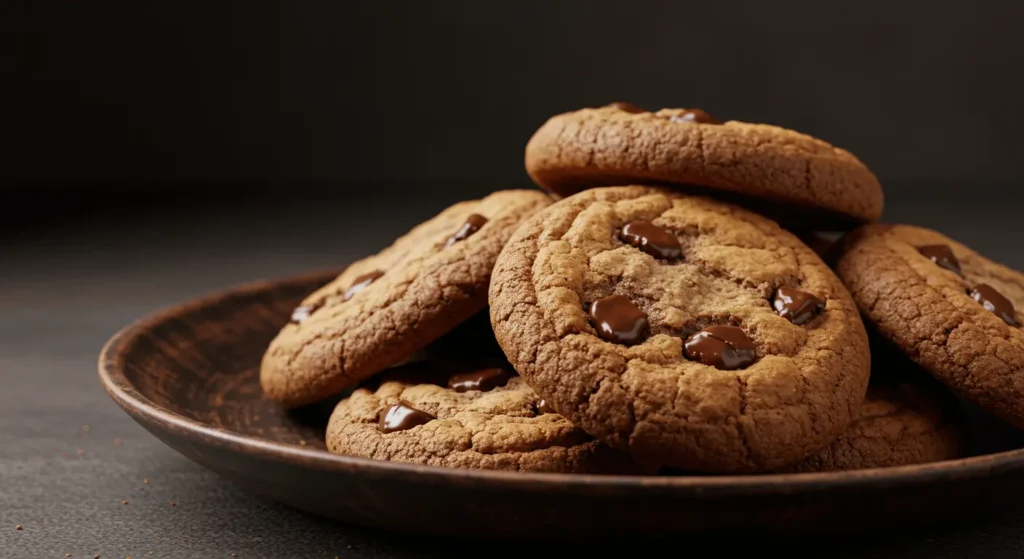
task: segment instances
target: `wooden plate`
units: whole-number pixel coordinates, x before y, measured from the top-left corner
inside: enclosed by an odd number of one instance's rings
[[[745,476],[699,476],[661,477],[534,474],[437,468],[333,455],[324,450],[324,427],[334,401],[287,413],[261,396],[257,369],[264,349],[301,298],[336,275],[334,271],[302,277],[251,284],[178,306],[142,319],[116,334],[103,349],[99,363],[100,379],[111,397],[140,424],[177,451],[254,493],[309,512],[347,522],[404,532],[469,537],[581,537],[709,533],[818,534],[908,527],[972,516],[1017,501],[1024,493],[1024,450],[1009,450],[927,465],[836,473]],[[983,416],[975,416],[972,431],[979,436],[973,454],[1022,446],[1016,432]]]

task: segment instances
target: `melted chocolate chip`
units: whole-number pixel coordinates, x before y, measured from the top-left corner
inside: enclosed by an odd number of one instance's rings
[[[649,112],[642,108],[627,102],[623,102],[613,102],[607,106],[612,107],[628,113],[636,114]]]
[[[557,413],[546,401],[545,399],[540,399],[536,405],[536,408],[539,414],[552,414]]]
[[[985,284],[977,284],[970,293],[971,297],[985,308],[998,316],[1008,324],[1012,326],[1019,326],[1014,306],[1011,301],[989,285]]]
[[[448,388],[454,389],[457,392],[465,392],[471,390],[487,391],[499,386],[504,386],[508,381],[511,376],[508,371],[502,368],[486,368],[466,373],[456,374],[451,377],[448,382]]]
[[[466,221],[446,242],[445,247],[449,247],[455,243],[467,238],[476,232],[486,224],[488,220],[484,217],[477,214],[471,214]]]
[[[796,325],[802,325],[816,317],[824,308],[825,304],[823,300],[812,294],[789,287],[780,287],[777,291],[773,301],[773,305],[778,314]]]
[[[290,318],[291,322],[297,324],[301,324],[311,316],[313,312],[314,312],[322,306],[321,301],[316,303],[313,303],[296,307],[293,311]]]
[[[598,300],[592,303],[590,309],[590,314],[601,337],[608,341],[627,345],[631,345],[642,341],[646,335],[648,328],[647,315],[642,311],[627,297],[620,295],[612,295]]]
[[[623,241],[655,257],[668,260],[680,258],[682,254],[682,250],[678,238],[668,230],[645,220],[636,220],[628,223],[622,228],[621,237]]]
[[[356,294],[384,275],[384,271],[376,270],[357,277],[345,292],[343,298],[344,301],[348,301]]]
[[[720,121],[701,109],[688,109],[677,115],[670,116],[670,120],[674,122],[692,122],[706,124],[722,124],[722,121]]]
[[[713,325],[696,332],[685,341],[684,350],[686,357],[714,367],[719,369],[728,370],[743,368],[754,362],[756,356],[754,344],[739,327],[724,325]]]
[[[416,409],[407,403],[402,402],[382,411],[379,418],[378,430],[384,434],[400,431],[407,430],[417,426],[422,425],[436,418],[435,417],[423,411]]]
[[[950,248],[945,245],[927,245],[918,247],[919,252],[924,256],[939,266],[962,276],[960,263]]]

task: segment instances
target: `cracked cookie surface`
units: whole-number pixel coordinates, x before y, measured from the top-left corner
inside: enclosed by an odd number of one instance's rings
[[[960,457],[964,448],[964,426],[954,401],[931,384],[919,381],[879,382],[872,380],[863,403],[855,420],[830,446],[787,470],[795,472],[835,471],[921,464]]]
[[[295,311],[292,318],[270,344],[261,361],[261,387],[268,396],[290,407],[311,403],[337,393],[382,370],[403,361],[486,306],[488,285],[497,255],[520,221],[551,202],[550,197],[541,191],[509,190],[492,193],[483,199],[456,203],[408,232],[379,253],[351,264],[334,280],[308,296]]]
[[[449,377],[447,383],[463,390],[447,387],[444,378],[430,384],[422,379],[431,373],[408,371],[403,378],[383,378],[377,387],[360,387],[338,404],[330,419],[327,431],[327,449],[333,453],[385,460],[457,468],[569,473],[636,473],[635,466],[628,456],[596,441],[559,414],[549,412],[535,392],[509,368],[512,376],[503,384],[494,385],[496,381],[483,385],[484,390],[467,388],[465,378],[474,376],[472,372]]]
[[[949,387],[980,407],[1019,427],[1024,427],[1024,334],[1018,309],[1024,308],[1024,275],[988,259],[967,247],[935,231],[909,225],[875,224],[860,228],[844,237],[836,268],[863,313],[878,332]]]
[[[525,150],[526,169],[536,184],[565,197],[586,188],[637,183],[688,185],[741,196],[742,205],[757,206],[758,211],[782,221],[799,221],[804,226],[812,216],[822,224],[832,224],[844,229],[852,224],[877,220],[882,214],[884,199],[881,185],[873,173],[851,153],[805,134],[772,125],[734,121],[718,123],[699,110],[663,109],[653,112],[627,107],[605,106],[556,115],[543,124],[530,139]]]
[[[846,428],[858,411],[867,387],[870,360],[865,330],[853,301],[838,279],[813,251],[772,221],[732,205],[658,188],[631,186],[590,189],[554,203],[522,224],[498,257],[490,289],[490,315],[496,338],[514,367],[548,403],[582,429],[615,448],[626,450],[641,464],[713,472],[752,472],[781,468],[821,450]],[[622,240],[622,227],[639,221],[667,232],[679,242],[679,256]],[[822,306],[791,291],[787,319],[774,308],[780,286],[817,297]],[[666,235],[648,235],[664,249]],[[603,301],[603,315],[594,315],[594,301]]]

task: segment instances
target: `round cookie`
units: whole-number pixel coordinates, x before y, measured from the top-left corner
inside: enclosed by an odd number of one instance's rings
[[[567,419],[551,411],[529,386],[510,367],[470,370],[437,380],[440,384],[428,383],[429,371],[408,371],[401,377],[385,377],[377,387],[360,387],[338,404],[329,421],[326,438],[328,450],[335,453],[384,460],[459,468],[571,473],[636,473],[636,467],[627,455],[609,448],[573,426]]]
[[[311,403],[337,393],[382,370],[403,361],[452,328],[487,306],[487,288],[496,257],[519,222],[551,202],[550,197],[539,191],[509,190],[492,193],[483,199],[456,203],[408,232],[379,253],[351,264],[334,280],[308,296],[293,313],[291,320],[270,343],[261,363],[260,384],[267,395],[289,407]]]
[[[860,228],[844,238],[836,268],[864,315],[884,338],[890,340],[907,355],[952,389],[984,409],[1019,427],[1024,427],[1024,332],[1021,328],[1022,317],[1015,309],[1024,308],[1024,275],[988,259],[965,246],[934,231],[909,225],[875,224]]]
[[[490,289],[490,313],[495,335],[510,362],[541,396],[576,425],[614,448],[627,450],[640,464],[709,472],[755,472],[781,468],[819,451],[846,429],[859,409],[868,383],[870,358],[864,326],[846,289],[823,261],[795,236],[757,214],[717,201],[648,186],[594,188],[558,201],[522,224],[498,257]]]
[[[921,382],[876,382],[872,380],[857,417],[847,430],[825,449],[786,470],[794,472],[812,472],[850,470],[921,464],[960,457],[964,447],[964,429],[953,400],[930,384]]]
[[[732,196],[729,201],[752,207],[781,222],[798,222],[802,225],[831,225],[841,228],[881,218],[884,199],[881,185],[873,173],[851,153],[805,134],[772,125],[734,121],[720,122],[701,110],[667,108],[652,112],[622,102],[603,107],[583,109],[553,116],[536,131],[527,144],[524,157],[527,173],[538,185],[563,197],[587,188],[627,184],[669,184],[687,187],[693,193]]]

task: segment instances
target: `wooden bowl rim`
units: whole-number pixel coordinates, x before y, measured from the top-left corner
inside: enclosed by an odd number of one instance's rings
[[[329,280],[338,274],[340,270],[322,270],[294,276],[244,283],[153,312],[123,327],[106,342],[99,355],[98,370],[101,383],[112,399],[134,419],[144,426],[175,433],[195,442],[257,457],[320,470],[377,476],[417,477],[423,483],[501,486],[510,490],[536,490],[575,493],[591,490],[627,489],[631,491],[667,493],[691,496],[717,496],[735,494],[788,494],[832,490],[893,487],[981,477],[1024,469],[1024,448],[926,464],[836,472],[739,475],[679,476],[656,476],[538,473],[446,468],[339,455],[320,450],[267,440],[213,427],[156,404],[136,390],[125,374],[126,354],[138,340],[148,335],[162,324],[204,308],[219,305],[227,299],[290,286]]]

